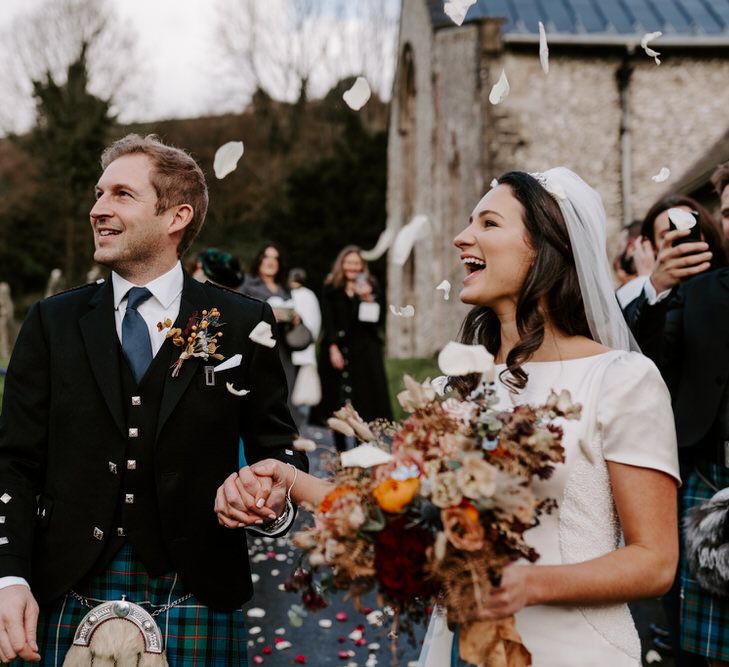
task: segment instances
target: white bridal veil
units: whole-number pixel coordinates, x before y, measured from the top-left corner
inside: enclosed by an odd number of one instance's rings
[[[606,249],[606,213],[599,194],[576,174],[565,167],[556,167],[542,173],[532,174],[555,199],[560,206],[569,234],[588,323],[593,339],[602,344],[614,349],[640,351],[627,325],[615,296]]]

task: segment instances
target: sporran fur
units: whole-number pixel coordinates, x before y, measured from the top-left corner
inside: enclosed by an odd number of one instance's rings
[[[710,593],[719,596],[729,596],[729,487],[719,491],[709,500],[691,509],[683,521],[686,556],[689,567],[701,587]]]

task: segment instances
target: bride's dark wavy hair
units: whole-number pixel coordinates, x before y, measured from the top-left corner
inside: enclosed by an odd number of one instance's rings
[[[498,376],[506,386],[517,391],[526,387],[528,375],[522,367],[540,346],[544,340],[546,320],[564,334],[591,337],[584,307],[573,254],[565,221],[558,204],[534,177],[524,172],[509,171],[497,179],[500,185],[507,185],[525,210],[523,222],[527,233],[527,241],[535,254],[521,289],[516,310],[516,325],[520,339],[506,357],[506,369]],[[501,344],[499,319],[493,310],[486,306],[476,306],[469,312],[461,326],[460,337],[462,343],[484,345],[491,354],[497,354]],[[479,376],[473,375],[453,383],[453,387],[464,396],[475,388]]]

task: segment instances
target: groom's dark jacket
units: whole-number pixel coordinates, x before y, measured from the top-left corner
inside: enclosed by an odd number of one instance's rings
[[[649,305],[644,292],[626,307],[625,316],[643,353],[654,361],[659,368],[671,394],[681,462],[689,464],[701,461],[724,464],[723,442],[729,438],[729,269],[724,268],[698,275],[684,282],[670,296],[654,305]]]
[[[275,322],[269,305],[208,284],[200,284],[185,274],[179,316],[174,325],[184,328],[191,315],[216,307],[220,312],[221,352],[227,359],[240,352],[243,361],[238,367],[212,374],[209,368],[222,362],[194,357],[183,362],[178,377],[172,377],[170,368],[182,350],[166,339],[140,384],[135,383],[123,356],[115,327],[112,281],[84,286],[41,301],[31,308],[17,341],[7,373],[0,425],[0,518],[0,574],[25,577],[39,602],[51,601],[106,565],[126,539],[152,575],[175,570],[188,590],[213,609],[232,611],[252,596],[245,532],[220,527],[214,512],[215,491],[238,466],[239,438],[243,438],[248,463],[271,457],[308,469],[305,456],[291,448],[296,429],[286,405],[287,388],[277,349],[251,342],[248,334],[261,321]],[[251,392],[244,397],[233,395],[225,385]]]

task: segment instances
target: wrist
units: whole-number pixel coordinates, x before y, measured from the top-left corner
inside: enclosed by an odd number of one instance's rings
[[[545,599],[544,591],[542,589],[539,573],[542,567],[535,565],[524,565],[524,572],[527,595],[526,606],[545,604],[549,601]]]

